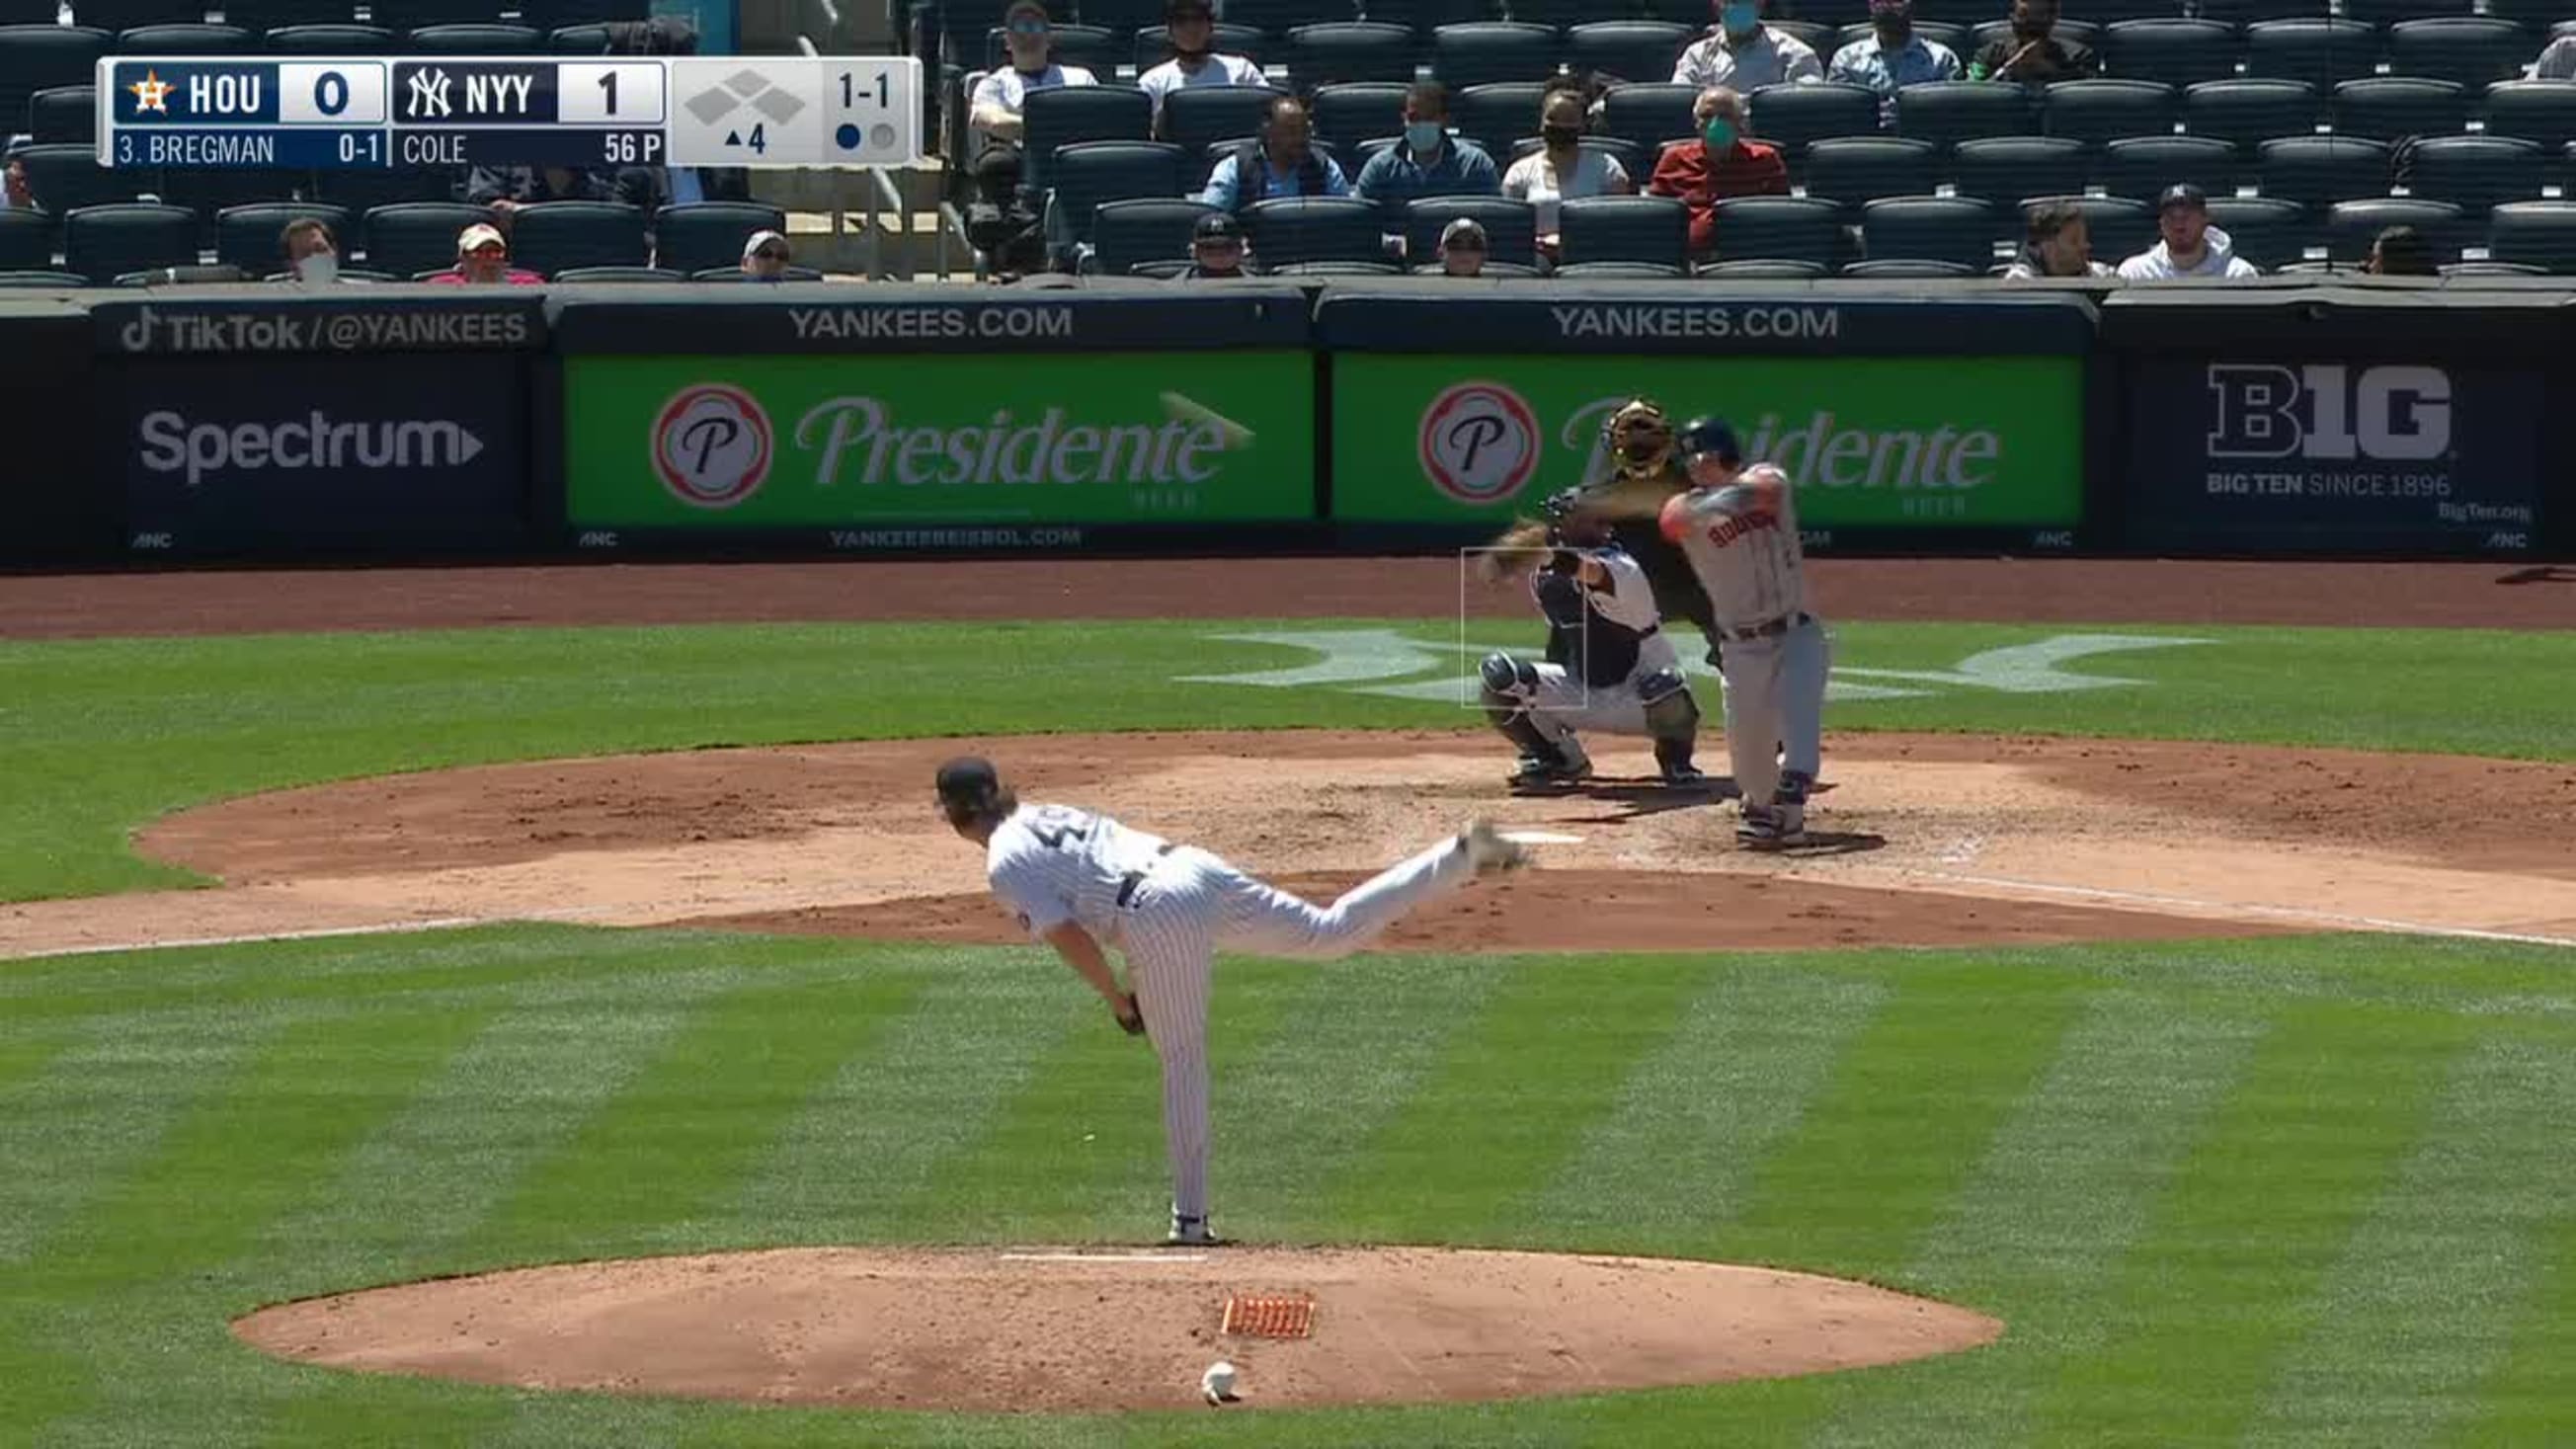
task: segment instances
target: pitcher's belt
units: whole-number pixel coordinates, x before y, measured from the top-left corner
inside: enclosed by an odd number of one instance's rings
[[[1811,617],[1808,613],[1801,611],[1760,624],[1741,628],[1720,627],[1722,638],[1730,641],[1745,642],[1776,637],[1810,621]]]
[[[1128,871],[1122,878],[1115,900],[1116,907],[1123,909],[1130,905],[1133,895],[1148,873],[1146,869]],[[1156,857],[1166,856],[1175,849],[1175,845],[1169,841],[1156,848]]]

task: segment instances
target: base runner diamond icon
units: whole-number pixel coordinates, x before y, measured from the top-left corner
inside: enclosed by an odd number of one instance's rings
[[[742,57],[681,57],[671,61],[671,93],[681,99],[671,123],[669,164],[687,166],[772,167],[818,165],[827,159],[821,116],[823,78],[819,63],[800,56],[747,64]]]

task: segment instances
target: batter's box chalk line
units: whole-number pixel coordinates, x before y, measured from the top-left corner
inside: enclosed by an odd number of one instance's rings
[[[1228,1297],[1225,1303],[1221,1330],[1224,1334],[1266,1338],[1305,1338],[1311,1336],[1315,1303],[1312,1298],[1302,1295],[1263,1295],[1239,1294]]]

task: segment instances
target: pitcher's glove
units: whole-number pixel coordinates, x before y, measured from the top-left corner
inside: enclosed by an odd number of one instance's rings
[[[1121,993],[1113,1004],[1113,1015],[1122,1029],[1131,1036],[1145,1035],[1145,1024],[1135,995],[1132,991]]]

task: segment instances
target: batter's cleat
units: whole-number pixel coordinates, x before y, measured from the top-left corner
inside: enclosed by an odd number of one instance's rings
[[[1175,1214],[1166,1241],[1166,1246],[1186,1246],[1203,1247],[1222,1246],[1224,1241],[1216,1236],[1205,1217],[1187,1217]]]
[[[1778,846],[1785,848],[1805,845],[1809,842],[1804,828],[1803,805],[1795,802],[1782,802],[1774,805],[1773,809],[1778,835]]]
[[[1528,863],[1528,852],[1525,846],[1502,836],[1489,821],[1479,819],[1471,823],[1459,836],[1460,845],[1476,874],[1518,869]]]

